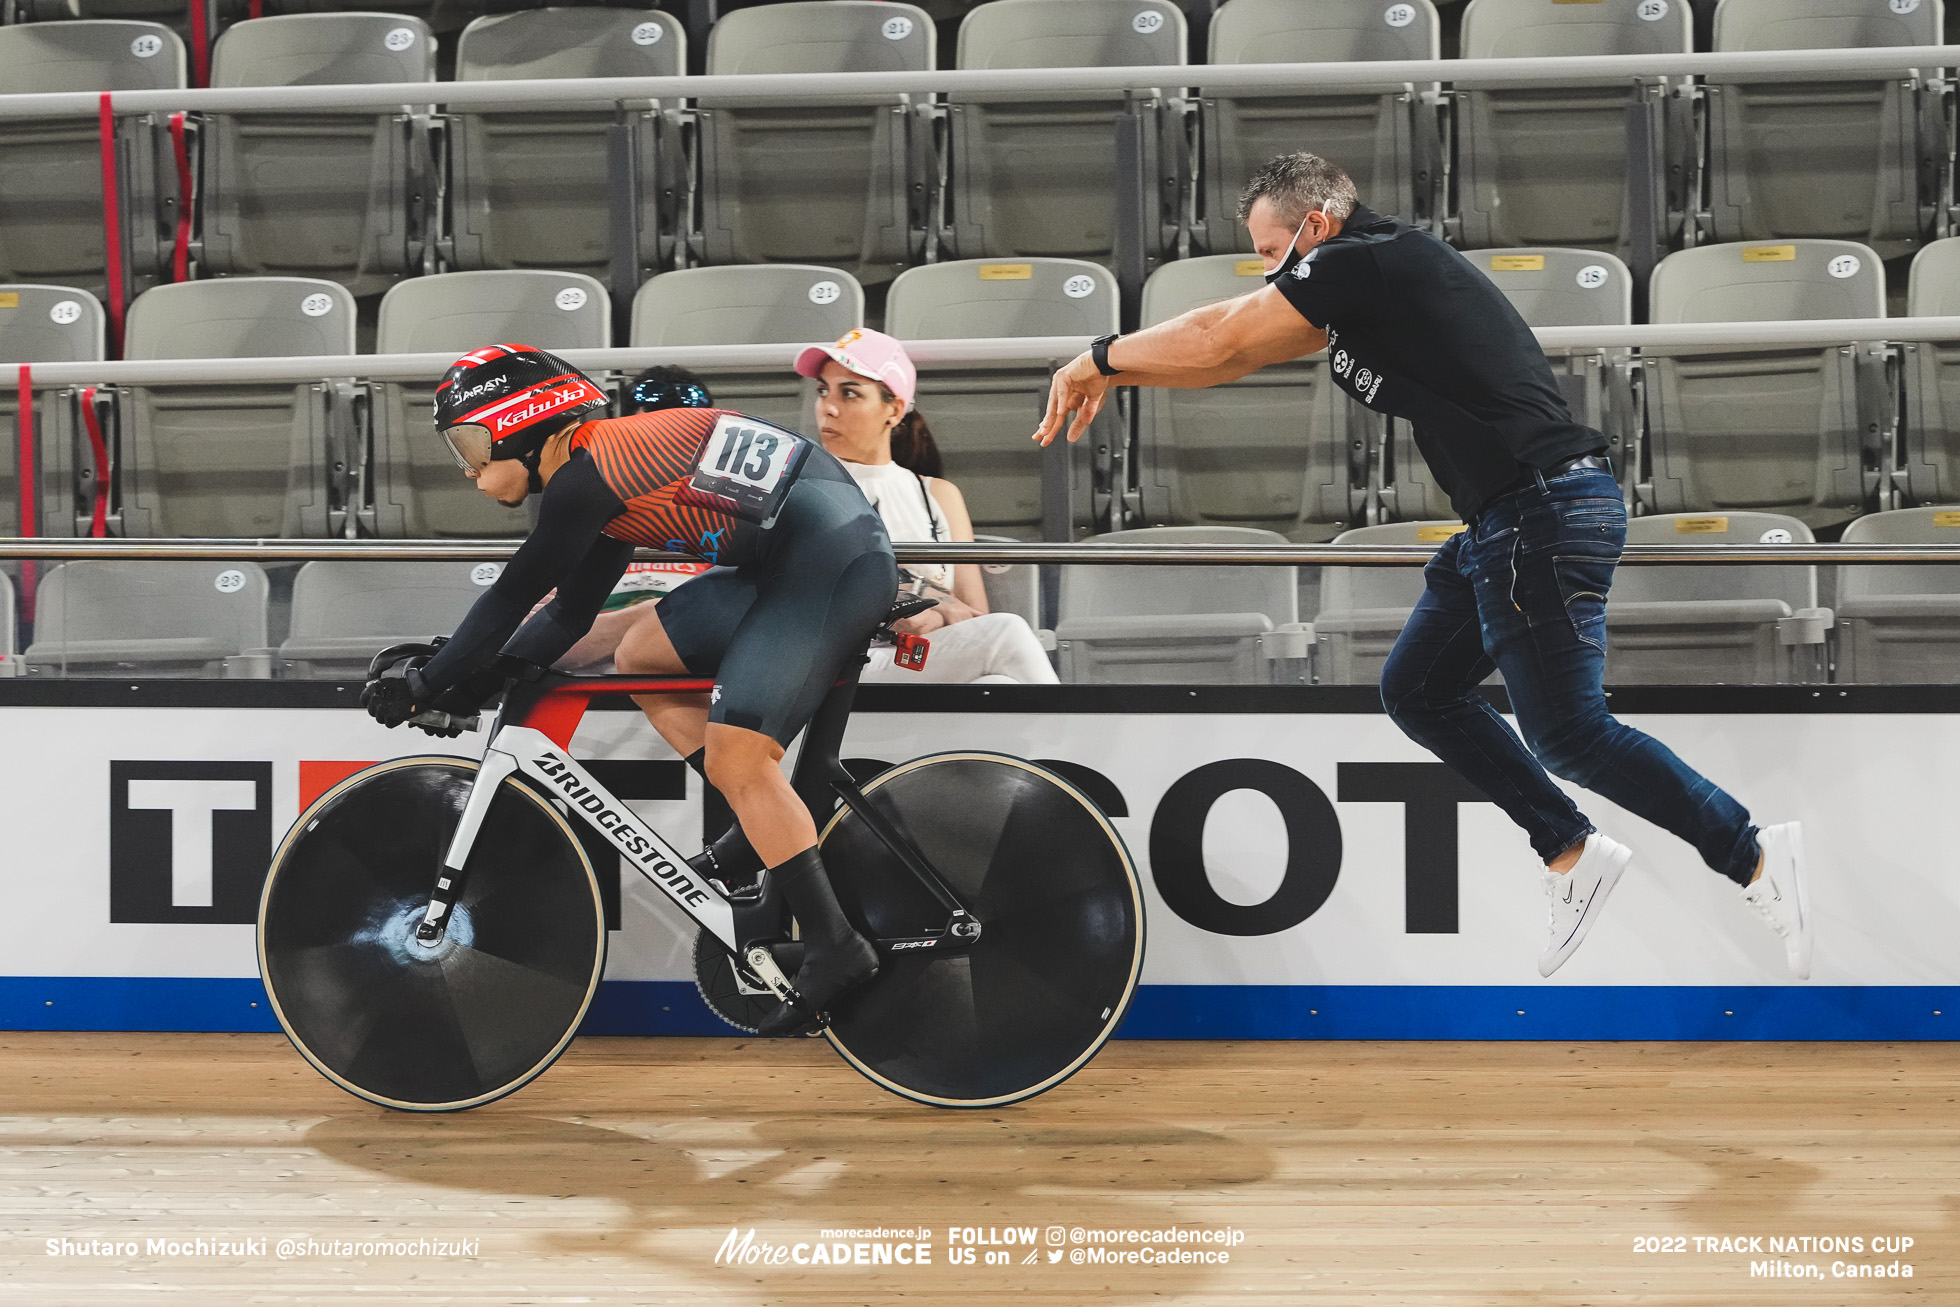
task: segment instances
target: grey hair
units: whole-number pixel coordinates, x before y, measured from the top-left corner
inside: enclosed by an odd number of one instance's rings
[[[1246,222],[1253,204],[1262,197],[1269,198],[1280,221],[1288,226],[1298,226],[1312,210],[1320,209],[1335,220],[1345,220],[1359,201],[1353,179],[1340,167],[1312,153],[1299,151],[1272,158],[1255,171],[1238,198],[1237,215],[1239,222]]]

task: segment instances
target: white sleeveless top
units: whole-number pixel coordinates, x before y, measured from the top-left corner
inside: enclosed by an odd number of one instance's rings
[[[943,508],[929,493],[930,478],[924,478],[895,463],[874,465],[846,462],[842,465],[848,470],[873,507],[877,509],[893,542],[951,542],[951,532]],[[949,564],[902,564],[902,570],[950,592],[953,582],[953,567]]]

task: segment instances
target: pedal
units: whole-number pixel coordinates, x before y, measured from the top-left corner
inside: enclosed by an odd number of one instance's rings
[[[801,999],[769,950],[764,945],[753,945],[745,952],[745,960],[751,973],[761,980],[780,1002],[793,1005],[801,1005]]]
[[[794,974],[801,966],[805,947],[799,940],[769,946],[780,970],[786,975]],[[736,967],[735,976],[738,991],[744,995],[776,997],[774,991],[756,979],[743,967]]]
[[[760,897],[762,887],[760,879],[750,884],[739,886],[731,886],[719,878],[707,877],[709,884],[725,899],[733,903],[752,903]]]
[[[766,984],[781,1003],[806,1017],[815,1026],[805,1034],[816,1034],[828,1025],[828,1014],[815,1014],[790,982],[767,946],[755,945],[746,950],[745,959],[749,968]],[[795,945],[778,947],[800,947]]]

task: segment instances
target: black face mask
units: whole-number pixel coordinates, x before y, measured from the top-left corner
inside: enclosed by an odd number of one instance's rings
[[[1298,241],[1313,211],[1309,211],[1295,232],[1289,245],[1287,253],[1278,267],[1264,275],[1264,281],[1269,285],[1276,283],[1295,268],[1305,256],[1298,248]],[[1325,215],[1327,204],[1324,200],[1316,211]]]

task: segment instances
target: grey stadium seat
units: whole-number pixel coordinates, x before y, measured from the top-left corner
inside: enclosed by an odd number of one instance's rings
[[[1836,600],[1837,636],[1836,680],[1840,681],[1928,684],[1960,682],[1960,565],[1842,565],[1837,570]],[[1841,540],[1845,545],[1960,544],[1960,507],[1928,506],[1866,515],[1847,526]]]
[[[1473,253],[1466,256],[1493,281],[1531,327],[1627,325],[1633,323],[1633,274],[1616,256],[1588,249],[1539,247]],[[1631,351],[1619,349],[1587,353],[1548,355],[1548,361],[1576,419],[1603,432],[1608,437],[1608,451],[1624,481],[1636,452],[1638,421],[1631,383]]]
[[[834,268],[785,264],[683,269],[653,277],[642,286],[633,303],[632,344],[636,347],[665,347],[828,342],[864,324],[864,290],[850,274]],[[718,403],[801,432],[811,430],[803,380],[787,367],[762,370],[717,371],[703,374]]]
[[[1336,390],[1322,352],[1308,359],[1271,366],[1230,385],[1196,390],[1146,389],[1139,395],[1143,406],[1138,472],[1143,520],[1149,523],[1231,525],[1271,529],[1296,540],[1325,541],[1344,528],[1361,511],[1368,458],[1381,421]],[[1169,262],[1150,276],[1142,297],[1142,322],[1149,326],[1193,309],[1263,288],[1261,260],[1237,255],[1217,255]]]
[[[1117,224],[1117,120],[1124,97],[1094,91],[1036,101],[1020,95],[988,96],[963,92],[949,96],[949,205],[951,249],[960,257],[1055,256],[1114,261]],[[987,69],[1162,65],[1173,69],[1186,63],[1186,27],[1183,12],[1166,0],[992,0],[969,11],[958,34],[958,67]],[[1155,212],[1145,215],[1144,239],[1147,251],[1161,256],[1176,232],[1175,187],[1156,185],[1167,169],[1168,150],[1159,147],[1155,109],[1145,111],[1145,196],[1159,201]]]
[[[617,120],[616,108],[608,103],[567,111],[538,107],[514,112],[457,114],[450,139],[450,255],[456,267],[577,269],[604,276],[612,254],[607,128]],[[685,30],[671,15],[640,9],[550,8],[484,16],[470,23],[459,40],[456,74],[459,81],[683,75],[687,66]],[[661,150],[679,147],[663,139],[658,109],[642,108],[630,115],[628,128],[635,157],[641,197],[636,222],[641,237],[634,268],[655,262],[666,253],[657,244],[677,184],[663,180]]]
[[[106,295],[102,178],[95,116],[48,119],[10,119],[0,123],[0,281],[51,282]],[[0,87],[15,93],[178,89],[187,85],[184,44],[169,29],[154,23],[105,20],[0,26]],[[165,176],[174,205],[175,171],[159,116],[123,116],[118,119],[118,134],[127,163],[121,180],[122,210],[130,251],[131,295],[168,267],[170,233],[158,190]]]
[[[712,99],[699,103],[702,255],[707,263],[789,262],[834,264],[868,283],[887,280],[922,248],[926,219],[930,125],[916,119],[912,97],[886,95],[851,104],[804,105]],[[931,70],[935,65],[936,28],[925,11],[913,5],[863,0],[814,0],[740,10],[724,16],[711,31],[706,64],[711,75]]]
[[[1876,471],[1867,471],[1859,397],[1859,369],[1874,361],[1849,347],[1818,350],[1647,350],[1643,359],[1651,482],[1641,495],[1658,512],[1756,510],[1788,512],[1815,528],[1856,517],[1876,485]],[[1803,240],[1785,243],[1708,245],[1677,252],[1662,260],[1651,281],[1651,319],[1657,323],[1884,317],[1884,272],[1872,249],[1852,242]]]
[[[1322,567],[1320,607],[1313,621],[1316,680],[1333,684],[1377,684],[1384,662],[1424,590],[1423,568],[1412,565],[1389,567]],[[1360,546],[1440,544],[1464,529],[1462,522],[1437,520],[1399,522],[1357,528],[1335,537],[1334,544]]]
[[[1832,618],[1829,610],[1817,607],[1817,572],[1813,566],[1721,565],[1623,566],[1617,571],[1607,607],[1608,635],[1606,677],[1608,684],[1781,684],[1823,680],[1825,642]],[[1812,543],[1812,534],[1800,520],[1783,514],[1733,512],[1716,515],[1660,515],[1630,519],[1627,535],[1628,544]]]
[[[1520,246],[1580,246],[1627,255],[1630,224],[1626,116],[1631,88],[1625,80],[1556,87],[1482,88],[1458,92],[1457,134],[1460,237],[1465,247]],[[1693,49],[1688,0],[1601,0],[1472,0],[1462,17],[1461,54],[1469,58],[1682,53]]]
[[[1062,680],[1071,683],[1260,684],[1274,679],[1274,662],[1305,658],[1309,636],[1297,619],[1297,583],[1294,568],[1265,566],[1070,566],[1062,568],[1056,636]],[[1263,530],[1227,527],[1167,527],[1115,532],[1091,538],[1090,544],[1282,544],[1285,538]]]
[[[215,114],[205,125],[201,206],[204,269],[223,274],[288,274],[334,278],[358,294],[375,294],[422,263],[424,230],[413,198],[426,184],[426,141],[405,114]],[[435,40],[419,18],[382,13],[314,13],[246,20],[230,26],[214,44],[212,87],[388,83],[434,80]]]
[[[1798,237],[1849,238],[1872,244],[1889,257],[1905,252],[1933,225],[1937,153],[1943,144],[1937,88],[1897,76],[1861,81],[1806,81],[1790,78],[1708,87],[1708,206],[1712,236],[1724,241]],[[1941,0],[1723,0],[1715,15],[1714,49],[1724,51],[1935,45],[1942,41]]]
[[[610,300],[601,284],[585,274],[528,270],[486,270],[413,278],[396,285],[383,299],[376,338],[377,352],[461,354],[494,342],[519,342],[545,349],[602,348],[610,345]],[[502,507],[477,491],[473,482],[462,476],[433,430],[432,411],[435,384],[431,382],[386,382],[378,385],[374,410],[374,528],[379,535],[415,537],[517,537],[528,533],[529,519],[524,510]]]
[[[1625,325],[1632,322],[1632,274],[1616,256],[1588,249],[1540,247],[1475,252],[1467,256],[1503,293],[1532,327]]]
[[[1948,342],[1905,342],[1901,344],[1906,402],[1904,465],[1901,471],[1902,488],[1917,503],[1960,503],[1960,343]],[[1960,236],[1931,242],[1911,262],[1906,312],[1912,316],[1960,316]]]
[[[94,361],[105,357],[105,316],[101,305],[93,296],[62,285],[0,284],[0,364]]]
[[[1203,245],[1212,252],[1251,251],[1250,239],[1236,216],[1236,196],[1254,169],[1275,155],[1306,148],[1346,169],[1370,207],[1414,221],[1430,217],[1431,186],[1438,180],[1433,112],[1408,85],[1397,83],[1317,95],[1203,95]],[[1440,55],[1440,23],[1432,0],[1228,0],[1212,18],[1208,36],[1210,64],[1437,59]]]
[[[1053,633],[1042,629],[1039,567],[1031,564],[990,563],[980,565],[989,611],[1011,613],[1021,617],[1044,641],[1044,647],[1053,647]],[[974,543],[1018,543],[1010,537],[976,534]]]
[[[124,534],[131,536],[324,536],[338,533],[354,465],[353,388],[320,383],[292,385],[175,385],[130,388],[122,397],[122,464],[119,470]],[[128,315],[125,354],[129,360],[344,355],[354,353],[355,307],[349,292],[334,282],[300,278],[238,278],[158,286],[138,298]]]
[[[461,562],[400,562],[314,561],[300,568],[293,583],[290,636],[277,649],[281,675],[361,679],[374,655],[392,644],[426,640],[434,634],[451,632],[499,572],[499,565]]]
[[[52,569],[39,584],[34,639],[24,655],[30,675],[201,678],[215,676],[261,678],[271,674],[267,641],[267,580],[261,568],[250,562],[71,562]]]
[[[1099,265],[1077,260],[1032,259],[1014,262],[975,260],[932,264],[908,270],[893,282],[887,302],[886,331],[901,340],[1067,335],[1096,336],[1118,330],[1118,296],[1113,276]],[[1045,409],[1049,383],[1047,368],[992,367],[929,371],[921,374],[918,401],[944,455],[947,476],[960,486],[976,529],[1024,539],[1039,537],[1042,525],[1041,451],[1029,440]],[[1078,491],[1070,512],[1077,525],[1089,519],[1090,457],[1094,445],[1120,446],[1114,403],[1098,418],[1098,430],[1073,449]]]
[[[94,361],[105,358],[105,314],[100,304],[90,294],[62,285],[0,284],[0,367],[10,372],[21,364]],[[67,536],[76,533],[77,496],[92,502],[93,486],[76,480],[77,433],[80,423],[78,388],[36,386],[34,420],[41,497],[36,515],[36,535]],[[21,535],[19,488],[19,392],[11,386],[0,390],[0,536]]]

